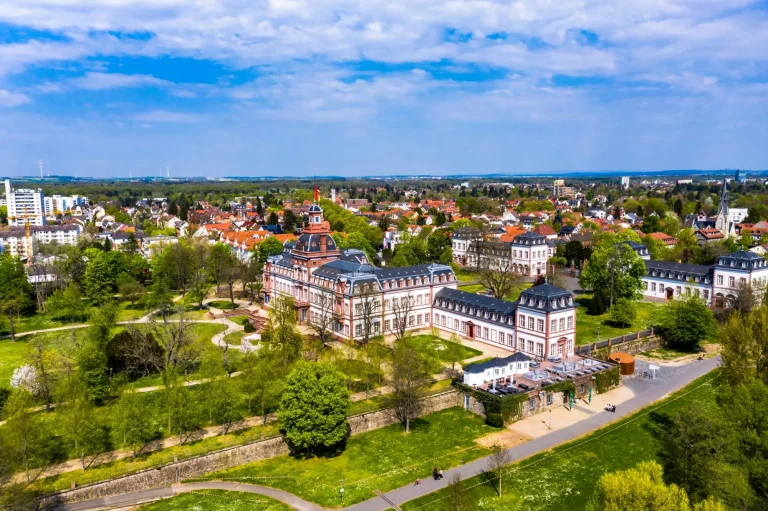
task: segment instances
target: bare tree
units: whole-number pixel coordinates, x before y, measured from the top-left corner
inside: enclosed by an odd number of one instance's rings
[[[196,345],[190,331],[191,326],[181,308],[178,314],[178,320],[169,320],[167,316],[163,317],[162,321],[152,320],[149,325],[148,333],[152,334],[163,350],[162,368],[166,370],[171,369],[183,371],[198,359],[202,351],[200,347]]]
[[[237,281],[238,281],[241,274],[238,262],[235,256],[231,253],[229,257],[224,261],[225,263],[222,269],[222,277],[227,286],[228,292],[233,309],[235,308],[234,295],[234,288]]]
[[[362,345],[368,344],[372,336],[379,334],[380,329],[375,327],[376,324],[380,325],[381,301],[381,296],[377,284],[371,282],[355,286],[355,293],[357,301],[356,308],[359,304],[360,317],[362,321],[363,336]]]
[[[334,307],[335,299],[333,292],[329,291],[320,291],[312,292],[311,298],[312,302],[311,310],[315,313],[310,316],[310,326],[317,336],[322,344],[326,345],[333,340]]]
[[[397,341],[401,341],[407,338],[410,334],[407,327],[412,326],[413,317],[411,314],[414,308],[415,301],[410,292],[406,296],[392,297],[392,309],[394,316],[392,331]]]
[[[510,257],[495,257],[493,258],[486,258],[480,271],[480,282],[490,290],[493,297],[498,299],[502,299],[508,295],[521,281],[521,275],[513,271],[513,265]]]
[[[744,313],[750,313],[758,304],[758,296],[754,289],[748,283],[739,283],[736,288],[735,297],[732,302],[731,307],[735,310]]]
[[[494,477],[497,482],[497,491],[499,496],[502,497],[502,477],[504,468],[510,463],[511,459],[509,452],[500,444],[495,444],[492,448],[492,452],[488,459],[488,471],[493,473]]]
[[[471,507],[467,499],[465,486],[460,473],[457,471],[451,476],[447,490],[448,495],[443,502],[442,507],[442,511],[469,511]]]
[[[421,398],[424,391],[431,381],[426,372],[426,365],[421,355],[404,341],[396,341],[392,365],[392,384],[393,390],[389,398],[389,404],[395,416],[404,424],[406,433],[409,433],[410,420],[418,415],[422,408]]]

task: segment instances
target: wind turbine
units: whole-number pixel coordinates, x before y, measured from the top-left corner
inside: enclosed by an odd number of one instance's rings
[[[43,172],[43,160],[39,160],[40,177],[41,178],[43,178],[44,177]]]

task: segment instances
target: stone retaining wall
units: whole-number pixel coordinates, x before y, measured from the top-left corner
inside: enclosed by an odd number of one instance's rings
[[[663,347],[662,341],[657,335],[644,338],[625,342],[624,343],[614,344],[598,349],[592,352],[592,357],[599,359],[606,360],[611,353],[616,352],[622,352],[634,355],[648,351],[655,350]]]
[[[110,496],[128,492],[167,486],[184,480],[200,477],[206,474],[288,453],[290,449],[282,437],[272,437],[267,439],[225,449],[145,470],[136,473],[62,492],[43,498],[42,503],[46,507],[61,503],[75,502]],[[348,420],[350,426],[351,434],[355,435],[394,424],[398,422],[391,410],[386,409],[350,416]],[[455,390],[451,389],[447,391],[423,398],[423,415],[454,407],[459,405],[458,396]]]

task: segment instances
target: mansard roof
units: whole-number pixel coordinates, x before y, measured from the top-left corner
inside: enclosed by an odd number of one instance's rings
[[[719,257],[717,263],[717,267],[729,267],[747,269],[752,270],[766,267],[766,262],[763,257],[753,252],[742,250],[735,252]]]
[[[516,236],[511,243],[514,245],[541,245],[546,244],[546,237],[534,232],[530,231]]]
[[[380,268],[367,264],[362,264],[348,260],[339,259],[325,264],[313,272],[313,276],[333,280],[343,280],[347,282],[349,293],[354,293],[354,285],[359,282],[376,282],[381,290],[384,283],[393,281],[398,282],[404,279],[419,278],[426,278],[431,284],[433,276],[453,275],[453,271],[450,266],[438,264],[426,264],[395,268]]]
[[[647,273],[650,276],[678,280],[683,280],[707,278],[711,278],[713,271],[713,266],[707,266],[663,261],[651,260],[645,261]]]
[[[572,309],[576,307],[571,292],[551,284],[546,283],[528,289],[521,292],[519,301],[517,306],[549,312]]]
[[[455,289],[447,288],[443,288],[435,294],[433,305],[444,310],[457,306],[464,306],[474,311],[487,312],[514,316],[517,307],[517,303],[498,299],[484,295],[462,291]]]

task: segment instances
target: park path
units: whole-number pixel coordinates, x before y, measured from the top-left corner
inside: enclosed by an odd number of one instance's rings
[[[720,356],[700,361],[694,361],[671,372],[666,379],[655,381],[640,380],[634,386],[632,378],[624,382],[632,387],[635,392],[635,396],[620,404],[615,414],[596,409],[592,415],[577,423],[565,428],[554,430],[550,433],[508,449],[511,464],[562,444],[582,437],[602,427],[607,426],[614,422],[656,402],[688,385],[698,378],[707,374],[719,366]],[[353,511],[384,511],[436,491],[446,487],[454,473],[459,473],[464,480],[486,471],[488,464],[488,456],[458,467],[444,471],[446,477],[438,481],[433,480],[428,473],[418,475],[422,482],[418,486],[410,484],[374,497],[368,500],[346,508]],[[127,493],[112,497],[97,499],[70,504],[62,508],[71,511],[82,511],[110,507],[122,507],[174,495],[172,486]],[[226,489],[233,491],[252,485],[239,484],[233,482]],[[295,509],[323,509],[318,507],[310,508],[300,508]],[[655,410],[651,408],[645,415]]]
[[[548,434],[508,449],[510,462],[514,463],[567,442],[580,438],[600,428],[632,414],[649,405],[686,386],[698,378],[707,374],[719,366],[721,360],[719,356],[701,361],[694,361],[680,368],[666,380],[641,386],[635,396],[621,404],[615,413],[600,410],[589,417],[569,427],[553,431]],[[382,511],[393,508],[392,503],[398,506],[415,499],[447,487],[454,473],[459,473],[464,480],[488,470],[489,457],[484,457],[458,467],[445,471],[443,479],[435,481],[426,473],[422,475],[422,482],[419,486],[412,484],[385,493],[347,508],[352,511]]]
[[[70,511],[79,511],[102,508],[121,508],[172,497],[184,493],[205,490],[220,490],[261,495],[277,500],[298,511],[323,511],[327,509],[304,500],[288,492],[268,487],[250,484],[224,481],[205,481],[203,482],[181,483],[166,487],[139,491],[133,493],[101,498],[83,502],[67,504],[54,507],[53,510]]]

